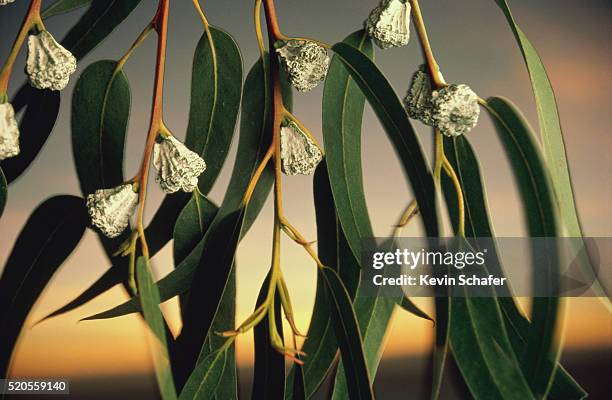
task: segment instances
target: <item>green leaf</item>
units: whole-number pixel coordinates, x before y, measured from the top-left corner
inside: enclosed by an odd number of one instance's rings
[[[489,98],[485,104],[494,122],[501,140],[510,159],[523,202],[530,237],[555,237],[557,233],[557,218],[554,197],[547,170],[534,139],[531,129],[522,115],[509,101],[501,98]],[[533,299],[531,325],[526,346],[521,361],[525,376],[536,397],[545,397],[550,389],[560,351],[555,344],[555,332],[559,302],[559,297],[542,298],[538,297]],[[547,260],[548,264],[540,263],[533,274],[546,274],[545,282],[557,282],[559,277],[558,260],[554,257],[555,249],[551,249],[551,255]],[[533,280],[539,282],[542,278]]]
[[[93,0],[58,0],[52,4],[45,9],[41,14],[42,19],[47,19],[51,17],[63,14],[68,13],[85,6],[89,4]]]
[[[6,205],[8,192],[7,191],[7,182],[3,172],[2,168],[0,168],[0,217],[1,217],[4,211]]]
[[[359,282],[359,264],[355,259],[343,233],[335,212],[326,161],[322,160],[316,170],[313,183],[317,228],[318,256],[322,263],[337,271],[353,299]],[[330,313],[330,305],[326,298],[326,285],[323,280],[317,279],[315,302],[312,313],[312,317],[305,342],[301,349],[307,354],[303,370],[306,398],[310,398],[320,386],[333,366],[338,350],[338,346],[335,336],[333,323]],[[286,397],[291,398],[295,394],[295,373],[288,376]]]
[[[330,305],[335,334],[339,346],[344,368],[344,374],[346,378],[349,398],[354,399],[373,399],[374,397],[366,363],[362,339],[357,320],[350,297],[338,274],[327,266],[319,270],[319,279],[324,280],[327,289],[326,294]]]
[[[154,366],[159,389],[163,400],[171,400],[177,398],[173,380],[168,351],[166,333],[163,315],[159,307],[159,293],[151,275],[149,259],[143,257],[138,257],[136,264],[136,273],[139,296],[144,317],[153,334],[151,338],[151,343]]]
[[[20,154],[16,156],[2,161],[1,163],[8,185],[22,175],[38,155],[51,132],[57,119],[60,105],[60,97],[59,92],[46,90],[39,90],[30,86],[29,84],[25,84],[19,90],[11,102],[15,110],[16,114],[25,109],[20,119],[19,127],[20,135]]]
[[[481,175],[480,165],[469,142],[464,136],[453,139],[445,139],[445,145],[447,157],[455,170],[464,192],[466,237],[493,237],[493,230],[490,222],[485,190]],[[530,324],[529,320],[523,316],[513,298],[509,297],[500,297],[496,299],[501,308],[508,336],[515,354],[522,354],[525,346]],[[559,365],[551,388],[550,395],[553,399],[580,399],[585,397],[586,393],[564,369]],[[455,190],[449,178],[443,176],[443,187],[453,225],[457,231],[457,215],[458,211]],[[499,260],[495,247],[489,249],[489,257]],[[488,375],[480,372],[473,373],[481,381],[485,381]],[[490,388],[493,384],[485,384],[483,389]],[[482,363],[474,363],[476,368],[480,367]],[[499,261],[492,263],[499,266]]]
[[[63,195],[50,198],[37,207],[29,218],[18,237],[4,267],[0,283],[0,323],[2,327],[0,331],[0,375],[5,377],[14,346],[24,323],[31,309],[54,274],[80,242],[88,222],[88,216],[82,199],[72,196]]]
[[[123,71],[115,72],[117,62],[105,60],[90,65],[82,74],[77,81],[72,100],[72,143],[75,162],[82,193],[89,194],[101,188],[110,188],[123,183],[123,163],[125,139],[129,116],[131,99],[129,84]]]
[[[503,12],[512,30],[523,55],[531,81],[539,118],[540,132],[544,146],[544,154],[548,164],[552,184],[560,211],[560,216],[568,236],[580,238],[584,236],[576,207],[564,140],[554,92],[546,71],[537,51],[524,33],[516,23],[506,0],[495,0]],[[609,299],[609,288],[603,287],[603,283],[599,280],[587,252],[580,251],[580,263],[584,272],[592,279],[594,289],[608,309],[612,311],[612,304]],[[586,247],[583,242],[581,248]]]
[[[411,314],[420,318],[428,320],[435,324],[435,320],[431,317],[424,311],[414,303],[411,299],[407,297],[403,297],[399,305],[403,309]]]
[[[337,43],[331,48],[345,65],[353,78],[362,90],[393,144],[411,184],[428,237],[438,237],[438,221],[435,208],[436,196],[433,178],[430,172],[420,143],[410,122],[402,104],[388,81],[372,61],[365,55],[355,48],[345,43]],[[359,252],[356,252],[356,257],[360,257]],[[341,222],[345,225],[340,214]]]
[[[62,41],[62,45],[72,52],[79,61],[105,39],[116,27],[120,25],[135,8],[139,4],[141,0],[93,0],[89,8],[79,20],[69,31]]]
[[[306,393],[304,377],[303,366],[295,363],[293,373],[293,385],[292,398],[296,400],[306,400]]]
[[[207,197],[200,194],[195,191],[188,202],[183,209],[176,220],[173,237],[173,254],[175,265],[179,265],[197,245],[204,236],[207,230],[217,213],[218,207],[211,201]]]
[[[339,57],[333,57],[324,86],[322,117],[323,125],[323,135],[329,175],[336,209],[346,235],[356,258],[360,257],[360,249],[361,239],[373,236],[371,224],[369,219],[363,184],[361,154],[361,130],[365,99],[361,90]],[[367,34],[363,29],[348,36],[343,42],[360,50],[368,57],[373,58],[374,53],[372,43]]]
[[[255,357],[252,393],[251,399],[283,399],[285,390],[285,357],[272,347],[270,339],[270,324],[268,315],[254,328],[254,337]],[[274,311],[276,328],[281,340],[284,339],[283,330],[280,297],[277,290],[274,299],[275,304]],[[268,273],[259,292],[255,308],[259,306],[265,301],[268,290],[270,277]]]
[[[200,176],[199,186],[202,193],[207,193],[212,187],[224,163],[232,140],[238,114],[242,89],[242,61],[239,49],[233,38],[227,33],[219,28],[210,27],[212,43],[205,33],[198,43],[194,57],[192,72],[191,97],[191,102],[188,125],[185,143],[189,148],[202,156],[206,162],[207,168],[206,172]]]
[[[179,396],[179,400],[197,399],[200,400],[209,400],[215,398],[215,393],[220,383],[223,374],[227,356],[227,350],[223,348],[210,354],[201,361],[197,363],[196,367],[190,376]]]

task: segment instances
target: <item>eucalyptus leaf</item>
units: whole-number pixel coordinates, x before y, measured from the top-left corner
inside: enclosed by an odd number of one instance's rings
[[[4,267],[0,283],[0,323],[2,327],[0,331],[0,376],[6,376],[10,358],[22,327],[30,311],[46,286],[56,272],[80,242],[88,222],[88,217],[83,200],[73,196],[62,195],[48,199],[36,208],[29,218],[18,237]]]
[[[117,65],[115,61],[103,60],[91,64],[80,76],[75,87],[72,100],[72,116],[71,120],[73,153],[82,193],[89,194],[101,188],[112,188],[124,182],[123,173],[123,163],[125,139],[130,110],[131,98],[129,84],[123,70],[116,71]]]
[[[355,259],[344,235],[335,212],[326,161],[326,159],[319,164],[315,173],[313,185],[317,227],[318,256],[322,263],[337,271],[353,299],[359,282],[359,264]],[[301,349],[307,354],[304,365],[301,369],[304,377],[304,389],[306,398],[310,398],[314,394],[330,371],[337,357],[338,349],[329,303],[326,298],[326,285],[323,279],[317,279],[316,296],[306,340]],[[297,372],[288,375],[286,398],[293,398],[296,388],[295,376]]]
[[[200,400],[209,400],[215,398],[215,393],[220,383],[224,370],[227,354],[226,349],[220,349],[210,354],[202,361],[198,362],[194,370],[187,381],[179,396],[179,400],[197,399]]]
[[[191,97],[191,102],[188,125],[185,143],[189,148],[202,156],[206,162],[207,166],[205,173],[200,176],[199,187],[201,192],[208,193],[212,187],[223,165],[230,147],[238,115],[242,89],[242,61],[239,49],[233,38],[227,33],[219,28],[210,27],[212,42],[205,33],[199,41],[195,52],[192,70]]]
[[[484,105],[492,118],[513,168],[523,202],[528,229],[531,237],[555,237],[558,233],[557,216],[553,191],[547,169],[541,157],[531,129],[525,119],[512,103],[502,98],[489,98]],[[559,297],[537,297],[533,299],[531,319],[533,323],[530,327],[527,341],[521,361],[524,374],[536,398],[545,397],[548,393],[554,377],[560,349],[555,345],[555,330],[557,324]],[[555,249],[550,249],[550,254],[545,263],[541,262],[534,274],[546,274],[545,282],[559,282],[559,268]],[[542,278],[533,280],[537,282],[542,281]]]
[[[555,95],[546,70],[535,48],[517,24],[506,0],[495,0],[505,16],[521,50],[531,81],[539,118],[540,133],[544,146],[544,155],[547,161],[552,184],[560,211],[560,216],[568,237],[584,237],[575,202],[570,171]],[[592,278],[593,288],[607,308],[612,312],[612,304],[610,300],[610,288],[605,288],[596,273],[588,253],[580,251],[578,260],[584,272]],[[586,247],[583,242],[581,248]]]
[[[344,373],[347,382],[348,398],[355,399],[370,399],[374,398],[364,352],[362,339],[357,319],[350,297],[339,276],[335,271],[327,267],[323,267],[319,272],[319,279],[324,280],[327,289],[326,294],[327,298],[330,303],[331,314],[336,338],[339,346],[344,368]]]
[[[480,171],[480,166],[475,154],[469,142],[464,136],[453,139],[445,139],[446,154],[457,175],[463,189],[465,206],[465,231],[467,237],[493,237],[493,230],[490,222],[485,190]],[[518,355],[522,354],[525,345],[530,323],[523,315],[512,297],[500,297],[496,299],[501,308],[506,328],[514,353]],[[559,364],[549,396],[555,399],[580,399],[585,397],[586,393],[567,372]],[[456,216],[458,212],[455,189],[449,178],[443,177],[443,186],[453,225],[457,230],[457,220]],[[490,379],[488,372],[475,371],[474,374],[480,383]],[[493,390],[495,386],[490,381],[479,386],[475,389],[481,391]],[[500,259],[495,248],[490,248],[488,256]],[[471,365],[476,369],[480,369],[483,364],[471,362]],[[469,354],[475,354],[471,350]],[[476,396],[475,391],[471,392]]]
[[[322,109],[323,133],[326,155],[326,159],[336,211],[342,224],[342,228],[346,235],[353,251],[355,258],[360,259],[360,248],[354,246],[360,245],[361,239],[373,236],[371,224],[369,219],[363,184],[361,154],[361,131],[363,114],[365,102],[365,96],[339,57],[333,57],[325,82]],[[343,43],[358,49],[367,57],[373,58],[374,52],[371,40],[363,29],[350,35],[344,39]]]
[[[68,13],[83,7],[89,4],[93,0],[58,0],[49,6],[41,13],[41,17],[44,19],[52,18],[51,17],[63,14]]]
[[[254,339],[255,357],[252,393],[251,399],[283,399],[285,388],[285,356],[272,347],[270,339],[270,323],[268,315],[254,328]],[[275,304],[274,310],[275,322],[277,331],[281,339],[284,339],[283,330],[280,297],[277,290],[274,300]],[[255,308],[261,305],[265,300],[268,292],[270,275],[268,274],[265,279],[259,292]]]
[[[116,27],[120,25],[139,4],[142,0],[92,0],[90,6],[84,14],[79,20],[69,31],[62,41],[62,45],[72,52],[75,57],[80,60],[111,34]]]
[[[60,96],[58,92],[46,90],[38,90],[25,83],[19,90],[11,102],[15,110],[15,113],[25,110],[21,116],[19,125],[20,137],[20,154],[14,157],[3,160],[1,163],[8,185],[24,173],[38,155],[50,134],[56,122],[60,105]]]
[[[408,297],[403,297],[400,302],[400,307],[411,314],[420,318],[431,321],[433,323],[435,323],[435,320],[419,307]]]
[[[152,332],[151,343],[153,360],[158,386],[163,400],[172,400],[177,398],[176,391],[174,385],[167,344],[166,332],[164,318],[159,306],[159,293],[151,274],[149,259],[142,257],[138,257],[136,264],[136,279],[138,288],[140,295],[140,300],[144,318]]]

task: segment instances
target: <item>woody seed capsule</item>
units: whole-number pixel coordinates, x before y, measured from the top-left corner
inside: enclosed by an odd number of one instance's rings
[[[313,173],[322,158],[322,153],[319,148],[305,132],[293,121],[288,121],[285,126],[281,127],[280,147],[281,153],[281,171],[287,175],[308,175]]]
[[[364,24],[367,32],[381,49],[385,49],[404,46],[408,44],[410,35],[410,19],[411,7],[407,0],[381,0],[379,6],[372,10],[368,18]]]
[[[70,75],[76,71],[76,58],[67,50],[58,43],[49,32],[45,30],[36,35],[30,35],[28,39],[28,52],[26,70],[29,76],[30,84],[38,89],[63,90],[68,84]]]
[[[14,110],[11,104],[9,102],[0,104],[0,161],[18,155],[20,151],[19,144],[19,130],[15,115]]]
[[[326,48],[312,41],[304,40],[291,39],[275,50],[279,56],[281,64],[288,74],[291,84],[299,91],[303,92],[310,91],[325,79],[330,63],[330,59]]]
[[[93,226],[97,227],[102,233],[111,238],[119,236],[129,225],[129,218],[133,213],[138,201],[138,194],[135,192],[131,183],[127,183],[116,187],[108,189],[101,189],[87,196],[86,204]]]

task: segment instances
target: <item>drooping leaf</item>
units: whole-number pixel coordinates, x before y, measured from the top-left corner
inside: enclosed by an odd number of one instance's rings
[[[467,237],[493,237],[493,230],[490,222],[485,190],[480,171],[480,166],[475,154],[469,142],[464,136],[445,140],[446,155],[457,175],[463,189],[465,208],[465,231]],[[519,355],[523,352],[529,330],[530,321],[520,312],[514,299],[510,297],[500,297],[496,299],[501,309],[510,342],[515,354]],[[585,397],[586,393],[570,375],[559,364],[549,395],[554,399],[580,399]],[[443,186],[453,225],[457,230],[457,221],[456,216],[458,211],[455,190],[449,179],[444,176],[443,181]],[[493,247],[489,249],[488,257],[498,260],[497,250]],[[474,372],[483,383],[488,375],[481,372]],[[491,388],[493,384],[484,384],[483,390]],[[476,368],[480,367],[483,363],[472,363]],[[498,265],[499,261],[492,264]],[[499,271],[495,274],[499,277]]]
[[[80,60],[111,34],[115,28],[120,25],[137,6],[141,0],[92,0],[89,8],[74,26],[69,31],[62,41],[62,45],[72,52],[75,57]]]
[[[224,370],[227,354],[227,349],[220,349],[210,354],[203,360],[197,363],[196,367],[190,376],[179,396],[179,400],[189,400],[193,399],[202,400],[210,400],[215,398],[215,393],[220,383]]]
[[[360,258],[360,249],[353,246],[360,244],[361,239],[373,236],[366,203],[363,185],[361,153],[361,129],[365,100],[365,96],[339,57],[334,57],[331,63],[324,87],[322,116],[323,126],[323,135],[325,147],[326,157],[335,206],[344,231],[353,250],[355,258]],[[374,54],[372,43],[365,31],[361,30],[348,36],[343,42],[360,50],[368,57],[373,58]]]
[[[487,100],[485,108],[489,111],[513,168],[523,202],[528,229],[531,237],[556,237],[558,232],[557,217],[554,196],[547,169],[542,159],[530,127],[518,110],[507,100],[500,98],[491,98]],[[521,358],[521,362],[525,376],[536,397],[543,397],[547,395],[553,379],[559,355],[559,350],[555,343],[555,333],[559,303],[559,297],[535,297],[533,301],[531,318],[533,322],[530,328],[526,346]],[[559,282],[559,268],[556,256],[556,249],[552,248],[546,262],[540,262],[534,274],[546,274],[543,282]],[[533,280],[538,285],[542,278]]]
[[[158,385],[163,400],[172,400],[177,398],[176,392],[173,379],[169,356],[164,318],[159,307],[159,293],[151,274],[149,260],[144,257],[138,257],[136,264],[136,277],[144,319],[151,330],[150,340],[154,366]]]
[[[360,330],[350,297],[339,276],[334,270],[325,267],[319,270],[319,278],[325,281],[327,290],[326,294],[330,305],[332,320],[334,324],[334,329],[343,362],[344,372],[346,379],[349,399],[373,399],[374,396],[366,362]]]
[[[117,65],[115,61],[103,60],[90,65],[80,76],[75,87],[72,102],[72,142],[74,158],[82,193],[87,194],[93,193],[97,189],[113,187],[123,183],[123,161],[126,130],[129,117],[131,98],[129,84],[123,71],[115,71]]]
[[[0,217],[1,217],[4,211],[6,205],[8,192],[7,191],[7,182],[3,172],[1,168],[0,169]]]
[[[426,232],[429,237],[436,237],[438,233],[438,220],[435,208],[436,196],[433,178],[430,172],[420,143],[410,122],[402,104],[388,81],[374,63],[359,50],[345,43],[337,43],[331,48],[344,64],[352,77],[359,86],[373,109],[394,146],[405,172],[408,177],[415,196]],[[359,257],[358,251],[355,257]]]
[[[400,303],[401,308],[413,315],[414,315],[420,318],[428,320],[435,323],[434,319],[431,317],[424,311],[419,307],[408,297],[404,297]]]
[[[293,397],[292,398],[296,400],[306,400],[306,393],[304,377],[303,369],[303,365],[295,364],[293,372],[293,389],[292,393]]]
[[[87,213],[82,199],[72,196],[56,196],[47,200],[37,207],[29,218],[17,239],[4,268],[0,282],[0,321],[2,328],[0,332],[0,375],[5,376],[14,346],[24,323],[31,309],[54,274],[72,252],[81,239],[88,221]]]
[[[47,19],[51,17],[63,14],[68,13],[83,7],[89,4],[93,0],[57,0],[52,4],[45,9],[41,14],[42,19]]]
[[[25,109],[19,123],[20,139],[20,154],[16,156],[2,161],[1,163],[7,182],[10,184],[23,174],[38,155],[51,132],[55,124],[58,115],[60,103],[60,97],[58,92],[46,90],[37,90],[26,83],[17,93],[11,102],[16,112],[17,113]]]
[[[200,176],[199,186],[202,193],[207,193],[212,187],[223,165],[230,147],[238,115],[242,88],[242,61],[239,49],[234,40],[229,34],[219,28],[210,27],[212,43],[204,33],[197,46],[193,62],[191,92],[191,102],[188,125],[185,143],[189,148],[202,156],[206,162],[207,168],[206,172]]]
[[[256,399],[283,399],[285,390],[285,357],[272,347],[270,339],[270,321],[267,315],[254,329],[254,336],[255,358],[252,394],[251,398]],[[280,298],[277,291],[275,295],[274,319],[277,331],[281,339],[283,339],[283,330]],[[269,286],[269,273],[265,279],[259,292],[255,309],[265,301]]]
[[[516,23],[506,0],[495,0],[503,12],[511,28],[523,55],[531,81],[539,118],[540,133],[544,146],[544,155],[547,161],[551,179],[560,213],[560,217],[568,236],[580,238],[584,236],[575,203],[571,177],[561,125],[554,92],[545,68],[535,48],[524,33]],[[605,288],[599,279],[587,252],[579,252],[579,261],[583,271],[590,277],[593,283],[593,290],[599,295],[601,300],[609,310],[612,310],[612,303],[609,298],[610,288]],[[586,247],[583,241],[581,248]]]

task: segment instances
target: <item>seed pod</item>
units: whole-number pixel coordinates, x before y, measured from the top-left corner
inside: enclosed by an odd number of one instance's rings
[[[45,30],[36,35],[30,35],[28,39],[28,52],[26,70],[29,76],[30,84],[38,89],[63,90],[68,84],[70,75],[76,71],[76,58],[67,50],[58,43],[49,32]]]
[[[410,19],[411,7],[407,0],[381,0],[380,4],[371,12],[368,18],[364,23],[367,32],[381,49],[385,49],[404,46],[408,44],[410,35]]]
[[[432,96],[432,88],[430,75],[424,72],[422,68],[414,74],[410,88],[407,95],[404,100],[405,107],[410,117],[418,120],[424,123],[424,124],[432,126],[434,122],[432,117],[433,111],[433,106],[431,102]]]
[[[303,92],[310,91],[325,79],[330,63],[330,59],[326,48],[312,41],[304,40],[290,39],[282,44],[276,51],[279,56],[281,64],[288,74],[291,84],[299,91]]]
[[[0,104],[0,161],[18,155],[20,151],[19,144],[19,131],[18,124],[15,117],[14,109],[10,103],[7,102]]]
[[[480,112],[478,101],[478,97],[467,85],[461,84],[457,85],[453,84],[432,93],[432,97],[433,113],[432,117],[435,125],[444,135],[452,137],[461,135],[469,132],[477,124]]]
[[[322,158],[322,153],[319,147],[313,141],[308,134],[301,129],[296,122],[289,120],[281,128],[280,146],[281,154],[281,162],[282,172],[288,175],[309,175],[313,173]]]
[[[131,183],[126,183],[119,186],[108,189],[101,189],[92,194],[88,195],[86,203],[88,211],[92,221],[92,225],[96,227],[107,236],[111,238],[119,236],[129,225],[129,218],[133,213],[138,201],[138,195]]]
[[[0,0],[0,6],[6,5],[14,2],[14,0]]]
[[[158,172],[156,180],[166,193],[173,193],[181,190],[185,192],[192,192],[196,187],[198,183],[198,177],[206,170],[206,165],[203,159],[197,154],[189,149],[181,142],[171,135],[163,137],[161,135],[154,147],[153,163]]]

